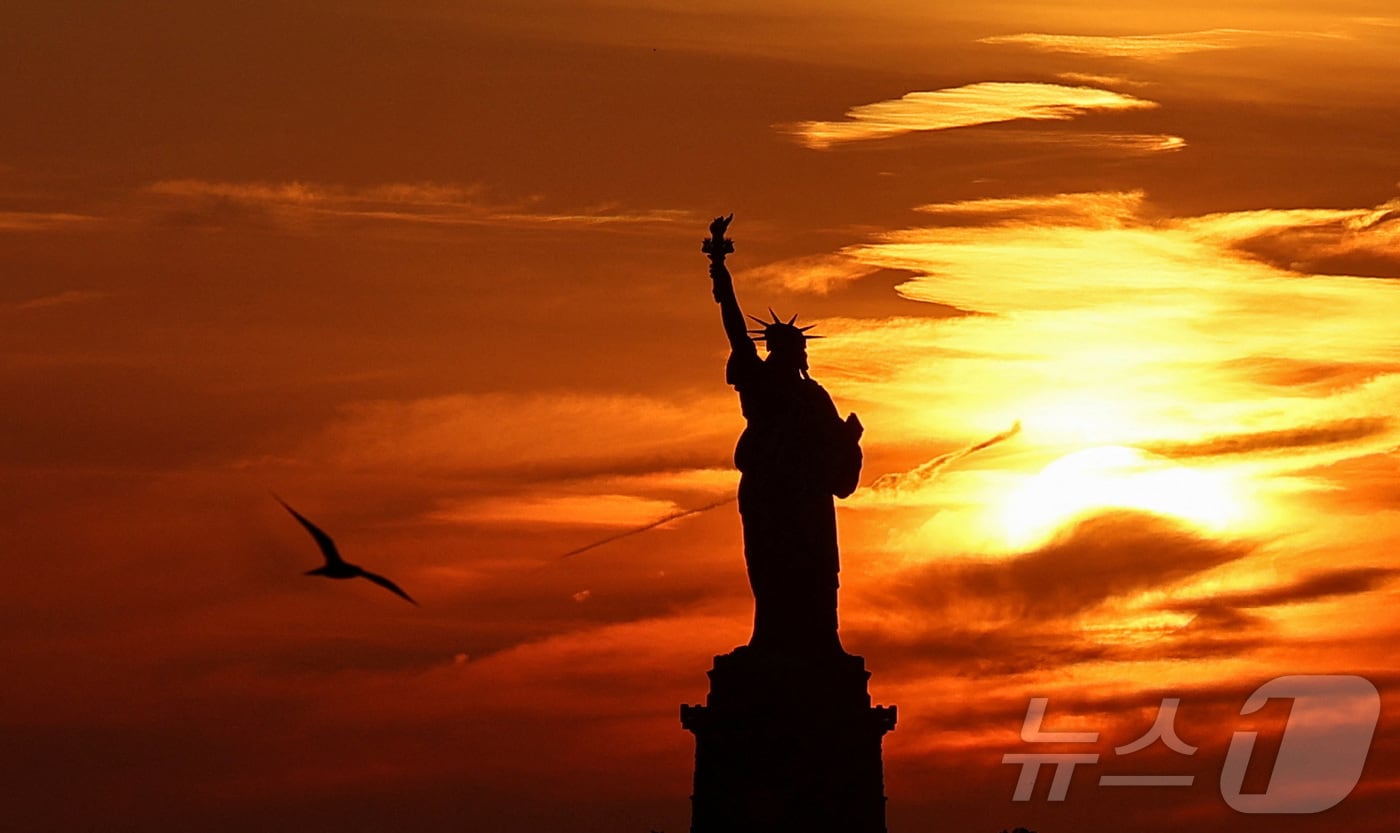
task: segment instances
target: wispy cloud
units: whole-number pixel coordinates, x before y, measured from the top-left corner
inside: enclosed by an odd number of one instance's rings
[[[1116,87],[1120,86],[1137,87],[1150,86],[1150,82],[1132,79],[1124,76],[1099,74],[1080,72],[1064,72],[1056,74],[1057,78],[1079,85],[1089,85],[1099,87]]]
[[[1341,420],[1316,426],[1307,426],[1278,430],[1218,435],[1191,442],[1147,444],[1143,447],[1155,453],[1177,458],[1234,455],[1269,451],[1294,452],[1301,448],[1344,444],[1389,433],[1392,421],[1388,418],[1374,417]]]
[[[694,219],[688,211],[662,209],[632,210],[616,204],[600,204],[562,211],[546,207],[542,198],[506,202],[492,198],[483,186],[461,186],[436,183],[390,183],[359,187],[298,182],[235,182],[184,179],[159,181],[145,188],[147,194],[167,201],[165,218],[194,225],[220,225],[261,220],[303,226],[316,221],[352,220],[448,226],[469,225],[620,227],[686,221]]]
[[[1255,609],[1319,601],[1337,596],[1357,595],[1371,591],[1395,578],[1399,570],[1392,568],[1370,567],[1348,567],[1317,572],[1264,588],[1213,594],[1206,598],[1176,601],[1169,605],[1169,609],[1219,616],[1225,611],[1237,609]]]
[[[732,445],[731,403],[721,390],[708,405],[694,399],[680,401],[650,397],[577,393],[503,394],[471,394],[402,401],[384,400],[355,403],[344,408],[343,414],[305,443],[298,453],[301,458],[331,461],[355,469],[407,468],[416,471],[491,474],[499,487],[504,479],[512,482],[610,476],[653,475],[720,464]]]
[[[6,304],[0,304],[0,312],[22,312],[81,304],[88,303],[110,297],[111,293],[93,290],[66,290],[61,292]]]
[[[652,523],[677,511],[673,502],[618,494],[588,495],[504,496],[448,503],[428,514],[428,519],[453,522],[612,527]]]
[[[1213,540],[1169,519],[1133,512],[1110,512],[1083,521],[1041,547],[1012,559],[939,562],[908,570],[896,590],[908,606],[926,612],[930,621],[945,621],[975,613],[976,619],[990,626],[1076,617],[1116,597],[1128,597],[1146,589],[1159,590],[1227,563],[1242,559],[1257,548],[1254,543]]]
[[[841,143],[889,138],[914,132],[933,131],[1025,119],[1038,120],[1069,120],[1090,112],[1148,109],[1158,106],[1155,102],[1092,87],[1076,87],[1042,83],[984,82],[965,86],[924,92],[911,92],[898,99],[861,105],[848,110],[844,121],[809,121],[779,126],[811,149],[826,149]]]
[[[1303,493],[1335,490],[1346,474],[1329,468],[1348,460],[1388,453],[1400,440],[1393,414],[1400,410],[1400,336],[1392,326],[1400,295],[1397,282],[1292,271],[1267,263],[1242,249],[1263,231],[1342,226],[1349,217],[1358,230],[1383,226],[1386,209],[1258,211],[1166,218],[1139,192],[1096,192],[953,202],[922,207],[931,224],[889,233],[842,253],[868,264],[912,276],[896,289],[905,298],[978,313],[951,318],[822,321],[828,339],[812,361],[826,383],[855,403],[869,424],[901,424],[908,443],[895,460],[927,460],[991,425],[1021,420],[1024,429],[1014,451],[992,451],[975,466],[940,473],[937,489],[907,489],[896,502],[856,498],[856,510],[910,512],[910,522],[884,543],[890,565],[1012,549],[1024,509],[1016,497],[1055,461],[1080,451],[1117,446],[1165,455],[1158,466],[1177,486],[1131,505],[1188,517],[1205,528],[1270,529],[1312,534],[1293,507]],[[1094,470],[1041,484],[1049,495],[1097,494],[1102,502],[1150,485],[1146,473]],[[1334,497],[1360,513],[1374,511],[1373,486]],[[1082,504],[1049,499],[1065,510],[1043,521],[1064,523]],[[1207,500],[1189,482],[1210,483],[1223,500]],[[918,455],[914,438],[928,437]]]
[[[1116,152],[1124,154],[1150,154],[1176,151],[1184,149],[1187,145],[1187,140],[1180,136],[1158,133],[1092,133],[1076,132],[1059,135],[1037,137],[1037,141],[1047,144],[1071,145],[1090,150],[1102,152]]]
[[[1210,218],[1210,223],[1234,237],[1234,247],[1274,265],[1294,272],[1393,278],[1400,278],[1400,200],[1392,200],[1373,209],[1246,212]]]
[[[1033,33],[993,36],[981,39],[980,43],[996,45],[1006,44],[1023,46],[1039,51],[1091,56],[1158,60],[1201,52],[1238,48],[1283,39],[1316,38],[1336,38],[1342,35],[1311,32],[1264,31],[1239,29],[1214,29],[1194,32],[1154,35],[1102,36]]]
[[[742,271],[736,278],[747,284],[751,282],[788,291],[825,294],[872,274],[879,269],[840,254],[801,257],[772,263]]]
[[[967,220],[972,219],[1004,225],[1028,224],[1037,226],[1064,225],[1104,228],[1119,227],[1136,220],[1143,208],[1145,196],[1142,191],[1106,192],[1074,193],[1037,196],[990,198],[920,205],[915,210],[943,219],[951,225],[968,225]]]
[[[99,218],[93,216],[66,212],[10,211],[0,211],[0,232],[38,232],[55,230],[81,224],[96,222]]]

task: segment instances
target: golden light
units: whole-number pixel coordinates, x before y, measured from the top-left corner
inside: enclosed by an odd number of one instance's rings
[[[1144,511],[1179,519],[1209,532],[1222,532],[1244,516],[1244,508],[1237,489],[1223,473],[1184,467],[1158,455],[1127,446],[1102,446],[1077,451],[1055,460],[1013,492],[1002,506],[1002,524],[1009,548],[1026,549],[1038,546],[1075,520],[1096,512],[1117,509]]]

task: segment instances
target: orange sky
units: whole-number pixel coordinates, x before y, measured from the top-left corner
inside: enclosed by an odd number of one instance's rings
[[[866,428],[863,488],[841,505],[843,640],[872,667],[875,702],[899,704],[900,727],[884,741],[891,831],[1323,830],[1392,831],[1400,782],[1400,675],[1393,665],[1400,552],[1400,293],[1400,18],[1391,2],[968,3],[625,0],[110,4],[73,0],[0,9],[0,380],[0,543],[7,554],[1,784],[14,830],[677,831],[686,829],[694,738],[679,727],[677,705],[703,701],[710,658],[746,640],[751,610],[733,504],[561,561],[561,553],[733,493],[730,453],[743,421],[722,372],[726,348],[698,245],[710,217],[733,210],[739,301],[819,324],[811,372]],[[1217,781],[1232,731],[1280,725],[1284,711],[1238,714],[1251,690],[1280,674],[1361,674],[1382,692],[1381,723],[1358,789],[1338,807],[1315,816],[1240,816],[1224,804]],[[1099,730],[1104,764],[1075,778],[1067,802],[1012,802],[1021,722],[1030,697],[1050,697],[1049,730]],[[327,528],[348,558],[390,575],[423,604],[415,609],[370,584],[304,579],[316,551],[269,489]],[[1176,727],[1195,757],[1155,747],[1119,764],[1112,751],[1145,733],[1163,697],[1181,697]],[[1096,787],[1108,772],[1196,774],[1188,789]],[[1005,440],[968,456],[932,462],[1005,431]]]

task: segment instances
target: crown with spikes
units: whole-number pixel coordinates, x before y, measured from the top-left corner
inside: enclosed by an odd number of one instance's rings
[[[798,315],[794,314],[787,322],[782,321],[770,306],[769,311],[772,321],[767,321],[751,315],[746,316],[760,325],[762,329],[749,329],[749,333],[754,340],[768,342],[770,348],[774,341],[786,341],[799,339],[806,340],[824,338],[819,335],[806,335],[807,330],[813,329],[816,325],[801,327],[794,325]]]

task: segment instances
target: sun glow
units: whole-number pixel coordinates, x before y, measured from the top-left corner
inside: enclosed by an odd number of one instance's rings
[[[1040,545],[1074,520],[1101,510],[1125,509],[1149,512],[1179,519],[1210,532],[1222,532],[1244,516],[1244,508],[1234,485],[1221,473],[1188,468],[1136,448],[1121,446],[1101,446],[1071,453],[1052,462],[1008,496],[1002,510],[1002,524],[1009,548],[1026,549]]]

